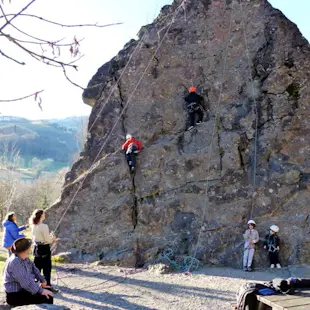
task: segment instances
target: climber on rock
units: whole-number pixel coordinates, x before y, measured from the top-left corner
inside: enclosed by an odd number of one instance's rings
[[[142,150],[142,144],[139,140],[135,139],[132,135],[128,134],[126,136],[126,141],[122,146],[122,150],[126,152],[126,159],[127,161],[131,172],[134,172],[135,170],[136,155]]]
[[[184,98],[185,102],[185,107],[188,113],[189,122],[189,126],[187,130],[191,130],[197,124],[201,124],[203,120],[204,115],[203,111],[205,111],[205,102],[203,97],[197,94],[197,88],[193,86],[189,88],[189,94]],[[197,121],[196,123],[196,119],[197,117]]]

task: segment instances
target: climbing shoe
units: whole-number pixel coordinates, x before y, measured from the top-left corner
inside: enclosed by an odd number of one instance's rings
[[[281,267],[281,266],[278,262],[278,264],[276,264],[276,266],[279,270]]]
[[[251,272],[252,270],[251,266],[250,268],[249,266],[247,269],[248,272]]]
[[[272,264],[270,266],[271,269],[275,268],[275,266],[276,265]]]

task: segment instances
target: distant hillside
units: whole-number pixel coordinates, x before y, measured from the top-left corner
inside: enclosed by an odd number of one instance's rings
[[[22,161],[21,165],[26,168],[31,168],[33,158],[41,160],[52,159],[57,167],[55,169],[70,165],[72,161],[73,156],[81,150],[83,142],[81,138],[83,130],[87,123],[87,117],[74,117],[63,119],[57,119],[37,121],[33,121],[22,118],[6,116],[0,117],[0,156],[4,156],[11,157],[10,153],[13,149],[18,151]]]

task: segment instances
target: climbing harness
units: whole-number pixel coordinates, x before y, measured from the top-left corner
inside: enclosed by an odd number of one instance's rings
[[[186,106],[189,111],[194,111],[194,112],[198,110],[199,108],[200,110],[200,105],[197,103],[195,102],[191,102],[193,103],[190,103]]]
[[[272,252],[273,253],[278,251],[278,250],[274,243],[271,239],[271,237],[269,234],[268,237],[267,242],[268,252]]]

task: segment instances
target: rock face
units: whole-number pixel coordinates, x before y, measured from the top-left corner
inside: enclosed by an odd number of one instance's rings
[[[130,41],[117,56],[98,70],[83,93],[84,102],[93,106],[89,122],[90,133],[83,153],[68,175],[61,200],[49,210],[50,226],[56,225],[63,213],[68,210],[57,232],[60,239],[59,248],[64,251],[79,251],[81,257],[101,258],[103,262],[127,266],[142,265],[169,247],[177,254],[192,254],[198,245],[197,257],[205,263],[241,266],[242,236],[250,215],[258,224],[257,228],[262,238],[272,223],[280,227],[282,264],[310,263],[310,193],[310,88],[310,51],[308,42],[303,38],[296,26],[265,0],[240,1],[191,0],[177,1],[171,6],[165,6],[153,24],[143,27],[139,33],[140,39]],[[186,116],[183,107],[183,97],[190,85],[199,85],[198,90],[208,101],[210,112],[204,123],[194,130],[185,132]],[[140,139],[145,147],[138,159],[137,171],[134,177],[130,176],[124,156],[119,150],[128,132]],[[256,256],[256,264],[263,265],[268,261],[260,243]]]

